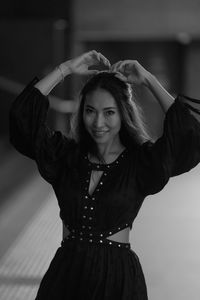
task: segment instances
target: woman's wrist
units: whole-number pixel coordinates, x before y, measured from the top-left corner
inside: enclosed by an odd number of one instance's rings
[[[157,79],[155,76],[150,73],[147,74],[145,78],[145,85],[150,91],[155,98],[156,98],[160,105],[163,110],[164,113],[168,112],[167,111],[174,101],[174,99],[161,84]]]
[[[69,61],[65,61],[67,62],[62,63],[57,67],[59,70],[61,74],[61,78],[63,79],[68,75],[72,73],[70,66]]]
[[[147,71],[144,78],[143,85],[149,89],[152,90],[152,88],[157,80],[155,76],[149,72]]]
[[[71,73],[65,64],[60,64],[50,73],[38,82],[38,83],[34,86],[40,90],[40,92],[46,96],[50,93],[52,89],[62,81],[64,81],[65,76],[68,76],[66,75]]]

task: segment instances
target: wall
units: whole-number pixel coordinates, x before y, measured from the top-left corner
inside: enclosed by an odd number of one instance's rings
[[[77,36],[80,38],[84,38],[89,36],[92,38],[114,39],[139,38],[170,38],[175,37],[180,33],[185,32],[194,36],[199,36],[200,32],[199,20],[200,18],[200,2],[196,0],[189,1],[185,0],[170,0],[166,1],[154,0],[125,0],[121,1],[111,0],[110,1],[104,0],[99,1],[95,0],[75,0],[75,25]]]

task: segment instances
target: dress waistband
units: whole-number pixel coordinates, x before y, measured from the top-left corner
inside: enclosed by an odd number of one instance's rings
[[[129,249],[131,248],[130,243],[123,243],[107,239],[107,238],[104,233],[98,232],[100,233],[88,232],[77,230],[72,230],[69,235],[62,240],[61,245],[64,245],[67,241],[86,242],[90,244],[94,243],[99,245],[104,244],[110,246],[114,246],[120,248],[124,248]]]

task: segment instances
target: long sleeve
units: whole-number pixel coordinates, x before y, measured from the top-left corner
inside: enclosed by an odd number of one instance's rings
[[[39,170],[44,179],[53,184],[57,176],[62,165],[62,160],[73,143],[58,131],[51,130],[46,124],[46,119],[49,106],[48,98],[43,95],[34,85],[38,80],[36,77],[22,92],[14,101],[11,106],[9,120],[10,118],[10,141],[17,150],[21,153],[36,161]]]
[[[197,165],[200,161],[200,100],[194,99],[181,95],[179,95],[168,110],[165,117],[163,134],[157,141],[153,143],[149,141],[140,146],[138,156],[136,178],[141,193],[146,196],[161,191],[171,177],[187,172]]]

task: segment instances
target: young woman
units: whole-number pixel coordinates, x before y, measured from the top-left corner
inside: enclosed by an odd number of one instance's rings
[[[179,96],[175,99],[162,87],[155,77],[146,70],[136,61],[128,60],[119,62],[111,66],[108,60],[101,54],[93,50],[76,58],[63,63],[51,73],[40,81],[34,79],[17,98],[12,105],[10,113],[10,138],[12,143],[18,151],[36,161],[40,173],[52,186],[55,192],[60,210],[60,216],[65,226],[65,236],[40,284],[36,300],[73,300],[77,299],[88,300],[147,300],[147,291],[144,276],[138,257],[130,247],[129,238],[129,232],[135,218],[146,196],[161,191],[171,177],[188,171],[197,165],[200,160],[200,124],[198,120],[200,101],[183,96]],[[50,130],[45,123],[49,104],[47,96],[54,87],[69,74],[81,74],[92,75],[81,91],[79,107],[75,116],[70,136],[66,137],[61,132]],[[155,143],[150,140],[144,126],[137,106],[132,95],[131,85],[132,83],[146,86],[159,102],[165,113],[164,128],[163,134]],[[99,72],[88,68],[103,62],[107,71]]]

